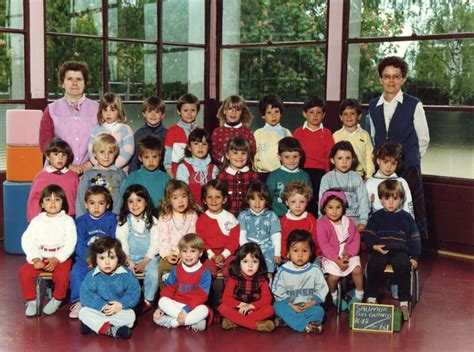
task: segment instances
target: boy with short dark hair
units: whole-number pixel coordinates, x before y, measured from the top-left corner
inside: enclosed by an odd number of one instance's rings
[[[135,146],[137,146],[139,140],[144,137],[150,135],[157,136],[164,142],[168,129],[163,125],[162,121],[165,117],[165,112],[166,108],[164,100],[156,96],[152,96],[143,101],[142,108],[142,114],[146,123],[142,127],[135,132],[134,136]],[[140,165],[138,158],[137,147],[129,165],[129,173],[139,169]]]
[[[325,173],[329,171],[330,162],[329,155],[334,144],[334,140],[329,129],[325,129],[322,122],[325,116],[326,106],[325,101],[321,98],[316,96],[312,96],[305,101],[303,107],[303,115],[306,120],[303,126],[297,129],[294,133],[294,137],[299,140],[305,153],[305,159],[304,170],[309,174],[311,181],[314,194],[319,194],[321,179]],[[317,212],[316,200],[314,200],[310,206],[310,211]]]
[[[402,184],[398,180],[388,179],[378,185],[378,194],[384,208],[372,215],[364,231],[363,240],[371,251],[367,267],[367,302],[375,304],[380,285],[384,280],[384,269],[388,263],[392,264],[393,270],[398,282],[400,306],[404,320],[409,320],[408,302],[410,301],[410,273],[411,267],[416,268],[418,264],[418,259],[421,253],[421,242],[419,232],[414,220],[410,214],[400,209],[405,196]]]
[[[285,215],[288,210],[282,196],[286,184],[293,180],[302,180],[311,186],[311,181],[309,175],[299,167],[300,161],[303,154],[303,150],[298,140],[293,137],[285,137],[278,142],[278,158],[281,163],[280,167],[269,174],[266,183],[270,193],[272,210],[280,217]]]
[[[261,180],[265,182],[270,173],[280,167],[277,150],[279,141],[283,138],[291,135],[290,131],[279,124],[284,110],[283,103],[280,97],[276,95],[266,95],[259,101],[259,109],[262,117],[266,122],[263,128],[257,129],[254,133],[256,144],[256,153],[254,159],[254,165],[256,170],[259,174]]]
[[[362,116],[362,110],[359,102],[355,99],[344,99],[339,106],[339,115],[340,119],[343,124],[342,128],[333,134],[334,142],[336,143],[343,140],[348,141],[352,144],[358,160],[359,162],[355,171],[365,180],[373,176],[375,169],[372,159],[373,148],[370,136],[360,125],[359,122]]]
[[[122,195],[127,188],[127,187],[133,184],[139,184],[145,187],[148,191],[153,202],[154,207],[157,208],[165,192],[166,185],[170,179],[167,173],[159,169],[162,153],[163,155],[163,144],[160,138],[156,136],[148,135],[139,140],[137,146],[137,150],[138,158],[141,164],[140,169],[130,173],[121,188]]]
[[[198,127],[195,121],[200,109],[200,103],[198,98],[192,94],[188,93],[179,98],[177,104],[177,112],[180,117],[179,122],[175,125],[171,126],[165,138],[165,151],[164,166],[166,171],[171,178],[175,178],[177,167],[184,157],[184,152],[186,148],[188,137],[191,131]]]

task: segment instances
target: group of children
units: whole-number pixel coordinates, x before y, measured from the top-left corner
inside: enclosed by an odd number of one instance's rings
[[[70,147],[63,140],[53,139],[44,153],[49,165],[35,177],[28,205],[29,226],[21,240],[28,262],[19,270],[27,317],[37,314],[36,295],[33,279],[41,271],[51,272],[55,287],[52,298],[42,310],[47,314],[55,313],[71,288],[71,318],[80,318],[82,334],[93,332],[127,339],[136,318],[133,309],[140,301],[140,290],[136,274],[144,274],[142,311],[152,308],[159,291],[158,307],[152,316],[156,324],[170,329],[185,325],[202,332],[212,320],[213,310],[206,305],[212,280],[220,274],[224,277],[225,287],[218,310],[223,319],[222,328],[230,329],[241,326],[260,331],[275,330],[274,314],[295,331],[321,334],[324,310],[321,306],[329,292],[337,305],[337,281],[350,274],[356,287],[349,302],[340,302],[344,308],[355,302],[376,302],[386,263],[392,263],[402,312],[408,320],[410,266],[416,267],[420,251],[420,238],[413,219],[410,192],[406,183],[394,173],[401,166],[402,152],[400,145],[384,144],[376,151],[374,158],[379,170],[373,177],[372,145],[369,135],[357,125],[362,113],[356,100],[346,100],[341,105],[340,117],[344,127],[333,135],[321,124],[325,114],[325,102],[317,97],[308,98],[303,107],[304,125],[292,134],[279,124],[284,109],[281,99],[274,95],[263,97],[259,111],[267,124],[253,134],[248,126],[253,116],[241,96],[231,96],[224,101],[217,115],[221,123],[211,136],[195,122],[200,107],[198,99],[189,93],[181,97],[177,105],[180,122],[168,130],[161,124],[165,114],[164,103],[157,97],[147,98],[143,107],[145,125],[133,135],[125,117],[120,99],[109,92],[100,101],[98,124],[91,136],[89,147],[92,168],[79,177],[67,167],[73,156]],[[361,232],[371,253],[367,265],[366,290],[364,295],[363,271],[359,256]]]

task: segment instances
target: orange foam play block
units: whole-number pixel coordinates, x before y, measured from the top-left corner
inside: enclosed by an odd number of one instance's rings
[[[6,178],[8,181],[23,182],[28,182],[33,180],[35,175],[43,169],[43,156],[39,147],[29,147],[7,146],[7,163]]]

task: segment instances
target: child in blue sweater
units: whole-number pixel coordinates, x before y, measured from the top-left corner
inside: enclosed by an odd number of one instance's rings
[[[80,300],[83,307],[79,312],[80,326],[80,332],[84,335],[94,332],[98,334],[106,335],[116,338],[128,339],[131,335],[131,330],[136,318],[133,308],[139,301],[141,291],[139,283],[134,274],[125,267],[126,256],[123,251],[119,240],[107,236],[99,238],[91,245],[89,259],[95,268],[88,273],[82,284],[80,291]]]
[[[371,252],[367,267],[367,302],[375,304],[379,287],[384,280],[384,269],[388,263],[392,264],[393,269],[399,288],[400,307],[404,320],[409,320],[408,303],[410,299],[410,273],[411,267],[416,268],[418,264],[418,259],[421,253],[421,242],[419,232],[412,216],[407,212],[401,209],[405,195],[403,186],[398,180],[388,179],[379,184],[378,192],[383,208],[372,215],[364,232],[364,241]]]
[[[77,242],[75,250],[76,258],[70,274],[70,285],[71,295],[70,300],[72,304],[69,317],[74,319],[78,318],[80,309],[83,307],[79,301],[80,287],[87,273],[92,267],[90,260],[88,258],[89,246],[97,239],[104,236],[110,236],[115,238],[116,225],[117,225],[116,215],[109,210],[112,204],[112,198],[108,190],[102,186],[95,185],[89,188],[85,194],[85,206],[88,212],[76,219]]]

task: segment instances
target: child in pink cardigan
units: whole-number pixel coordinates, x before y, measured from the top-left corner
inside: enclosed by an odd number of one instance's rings
[[[324,272],[328,274],[327,281],[334,304],[337,306],[337,283],[340,278],[351,274],[356,287],[354,296],[351,300],[349,304],[362,301],[364,293],[363,288],[363,273],[361,266],[360,259],[358,255],[360,247],[360,235],[354,222],[344,215],[347,205],[347,201],[343,192],[338,191],[328,190],[322,196],[320,201],[321,213],[324,215],[317,221],[317,235],[320,248],[322,252],[322,267]],[[341,306],[344,311],[348,306],[346,301],[342,299]]]

